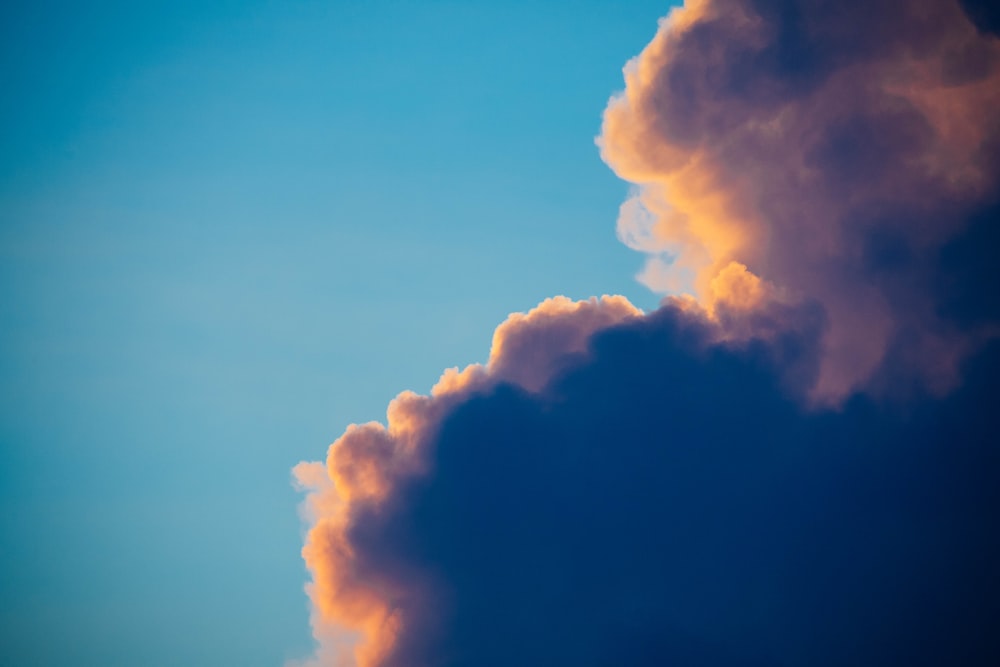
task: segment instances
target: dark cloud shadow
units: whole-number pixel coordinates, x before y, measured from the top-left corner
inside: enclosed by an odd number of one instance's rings
[[[992,346],[970,363],[963,388],[943,401],[929,398],[906,404],[879,404],[858,396],[838,411],[810,412],[791,398],[774,366],[775,344],[754,343],[737,350],[704,343],[705,330],[671,308],[645,320],[604,331],[593,340],[592,358],[565,372],[539,396],[506,384],[461,403],[444,422],[433,448],[432,473],[401,486],[388,504],[356,516],[355,544],[365,561],[402,589],[415,569],[436,582],[431,592],[400,602],[406,628],[388,665],[482,666],[499,665],[990,665],[1000,663],[1000,461],[1000,417],[994,407],[1000,369],[1000,347]],[[781,343],[808,352],[808,341]]]

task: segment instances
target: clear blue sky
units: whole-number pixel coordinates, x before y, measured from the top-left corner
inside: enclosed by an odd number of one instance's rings
[[[493,328],[511,311],[527,309],[546,296],[623,293],[648,309],[656,299],[631,279],[642,259],[616,242],[613,222],[627,189],[601,162],[593,142],[607,97],[622,86],[621,67],[649,41],[668,2],[333,2],[5,3],[0,15],[0,446],[0,663],[13,665],[274,666],[310,651],[299,521],[288,469],[301,459],[318,459],[347,423],[382,418],[386,402],[401,389],[427,390],[444,367],[484,360]]]

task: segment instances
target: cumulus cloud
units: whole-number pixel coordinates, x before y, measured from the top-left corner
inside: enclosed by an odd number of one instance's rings
[[[1000,413],[994,407],[1000,391],[1000,297],[994,267],[1000,240],[998,49],[995,12],[977,0],[835,2],[826,0],[693,0],[664,19],[653,41],[626,70],[626,89],[607,109],[600,146],[609,165],[638,188],[620,211],[618,238],[651,257],[642,279],[670,296],[648,315],[615,295],[576,302],[557,296],[497,327],[487,364],[446,370],[427,396],[404,391],[388,407],[385,423],[353,424],[331,445],[324,462],[303,462],[294,470],[309,528],[304,550],[318,651],[311,664],[340,667],[550,667],[936,665],[1000,665]]]
[[[734,261],[790,294],[820,302],[830,318],[815,395],[834,401],[871,382],[890,349],[906,344],[914,357],[940,359],[940,349],[951,348],[951,365],[915,366],[914,376],[932,389],[948,389],[969,337],[940,315],[933,289],[942,276],[937,265],[942,248],[965,232],[971,214],[996,197],[1000,135],[1000,43],[993,34],[976,27],[970,15],[988,24],[990,12],[955,0],[832,2],[825,0],[704,0],[687,2],[664,19],[654,40],[626,67],[626,88],[610,102],[599,142],[606,162],[639,190],[621,210],[619,237],[651,257],[640,278],[656,291],[691,293],[710,307],[718,295],[713,285]]]

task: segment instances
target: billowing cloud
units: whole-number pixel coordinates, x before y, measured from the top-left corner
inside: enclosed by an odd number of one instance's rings
[[[606,161],[638,190],[622,207],[618,237],[651,256],[643,279],[671,295],[655,313],[642,313],[620,296],[577,302],[558,296],[498,326],[487,364],[446,370],[428,396],[404,391],[388,406],[386,423],[353,424],[330,446],[325,462],[301,463],[294,472],[310,527],[303,553],[309,572],[318,665],[326,667],[617,667],[690,666],[1000,665],[1000,413],[994,407],[1000,391],[1000,301],[995,264],[1000,243],[996,13],[975,0],[853,3],[818,0],[715,0],[689,2],[664,20],[654,40],[626,70],[626,91],[608,107],[601,143]]]
[[[717,278],[735,262],[794,297],[819,300],[830,318],[816,398],[835,400],[871,383],[890,350],[906,344],[913,358],[934,360],[911,369],[924,386],[942,391],[953,385],[958,361],[969,346],[969,336],[940,315],[934,289],[942,277],[937,265],[942,248],[964,232],[971,214],[996,197],[1000,139],[1000,44],[994,35],[975,26],[969,14],[989,20],[989,12],[955,0],[836,2],[824,0],[693,0],[669,13],[653,41],[626,67],[626,88],[607,108],[600,144],[604,158],[621,177],[638,185],[634,197],[623,206],[618,226],[623,242],[651,256],[640,278],[657,291],[692,293],[710,307],[717,297]]]

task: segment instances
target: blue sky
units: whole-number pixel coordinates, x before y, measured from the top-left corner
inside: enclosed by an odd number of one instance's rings
[[[511,311],[528,309],[546,296],[623,293],[647,309],[656,299],[631,279],[642,259],[616,242],[613,222],[627,189],[600,160],[593,142],[608,95],[622,87],[621,66],[649,41],[668,5],[661,2],[412,2],[180,3],[6,3],[0,22],[3,97],[0,130],[0,499],[0,657],[22,665],[275,665],[310,652],[299,521],[288,469],[301,459],[318,459],[347,423],[382,418],[387,400],[402,389],[427,390],[443,368],[485,359],[492,329]]]

